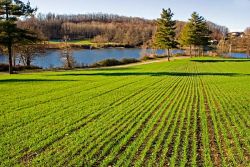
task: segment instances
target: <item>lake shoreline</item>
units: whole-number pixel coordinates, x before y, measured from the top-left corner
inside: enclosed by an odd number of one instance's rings
[[[17,74],[23,74],[45,72],[56,72],[73,71],[92,70],[115,69],[113,68],[123,68],[137,66],[155,63],[169,62],[167,57],[163,57],[161,58],[157,58],[146,60],[141,60],[135,63],[130,63],[126,64],[109,66],[91,67],[92,66],[84,67],[78,67],[70,69],[60,68],[47,68],[27,69],[19,71],[16,71]],[[170,57],[170,62],[178,60],[186,59],[205,58],[225,59],[238,59],[243,61],[245,60],[249,60],[249,58],[240,58],[226,57],[222,57],[218,55],[216,56],[192,56],[194,57],[188,56],[174,56]],[[8,74],[7,71],[0,71],[0,74]]]
[[[109,48],[89,49],[85,49],[77,47],[77,48],[72,49],[72,54],[74,61],[74,66],[79,67],[85,67],[104,60],[111,59],[121,60],[124,59],[135,59],[140,60],[142,56],[147,56],[152,57],[150,56],[154,54],[157,55],[165,55],[165,50],[156,50],[152,51],[152,49],[130,48],[123,48],[119,47],[115,48]],[[34,59],[33,59],[31,64],[34,66],[40,67],[44,69],[49,69],[62,68],[65,62],[62,58],[61,53],[62,55],[62,50],[60,49],[47,49],[45,53],[37,55]],[[241,53],[232,53],[231,56],[229,54],[219,55],[222,57],[243,58],[247,58],[247,54]],[[172,55],[177,56],[182,56],[186,53],[182,50],[172,50]],[[8,57],[6,56],[0,55],[0,64],[7,64],[8,62]],[[22,65],[22,62],[20,58],[16,58],[16,65]]]
[[[40,72],[55,72],[72,71],[90,70],[106,69],[121,68],[136,66],[144,65],[149,64],[155,63],[168,62],[168,58],[166,57],[162,57],[164,58],[157,58],[146,60],[141,60],[135,63],[130,63],[121,65],[107,66],[94,67],[88,66],[90,67],[74,68],[70,69],[60,68],[42,69],[36,68],[38,69],[29,69],[21,71],[16,71],[16,73],[21,74],[35,73]],[[192,57],[188,56],[175,56],[177,57],[172,57],[170,58],[170,62],[177,60],[184,59],[189,59]],[[7,74],[8,71],[0,71],[0,74]]]
[[[125,48],[123,49],[130,48],[141,48],[139,47],[126,44],[100,44],[96,43],[92,44],[74,44],[70,43],[67,45],[74,49],[91,49],[89,50],[95,49],[99,49],[116,48]],[[53,44],[49,43],[48,45],[47,43],[46,49],[62,49],[65,45],[61,43],[55,44],[54,42]]]
[[[73,49],[83,49],[90,50],[107,49],[143,49],[142,46],[134,46],[126,44],[112,44],[106,43],[108,44],[103,43],[99,44],[98,43],[86,44],[80,44],[68,43],[69,46]],[[47,43],[46,49],[51,50],[62,50],[65,45],[62,43],[57,43],[59,44],[53,43],[49,43],[48,45]],[[247,54],[247,51],[243,50],[232,50],[233,53],[240,53]],[[172,49],[175,50],[185,50],[185,48],[181,48],[179,49]],[[152,49],[150,48],[145,48],[148,49]]]

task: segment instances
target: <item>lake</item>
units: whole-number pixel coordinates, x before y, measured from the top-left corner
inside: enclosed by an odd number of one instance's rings
[[[73,51],[73,56],[78,65],[89,65],[102,60],[107,59],[111,59],[111,58],[115,59],[132,58],[139,59],[141,55],[142,49],[136,48],[138,49],[111,48],[109,49],[102,49],[88,50],[84,49],[76,50]],[[63,66],[63,62],[60,55],[62,51],[58,50],[48,50],[44,55],[38,56],[32,61],[32,65],[38,66],[44,68],[54,68],[61,67]],[[237,58],[247,58],[247,54],[243,53],[232,53],[232,57]],[[8,60],[7,57],[0,55],[0,63],[7,63]],[[183,51],[181,50],[173,50],[173,54],[179,53],[183,53]],[[158,50],[157,52],[158,54],[162,54],[165,52],[162,50]],[[19,60],[17,60],[16,63],[19,64]]]

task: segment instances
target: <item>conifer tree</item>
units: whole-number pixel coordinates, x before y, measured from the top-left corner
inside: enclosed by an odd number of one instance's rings
[[[202,48],[203,51],[209,44],[209,41],[211,32],[208,27],[205,19],[203,18],[205,17],[199,16],[199,14],[195,12],[191,15],[191,19],[189,19],[189,21],[185,26],[181,33],[180,42],[182,45],[191,47],[190,48],[190,55],[192,56],[191,52],[192,48],[192,46],[195,47]]]
[[[178,43],[175,38],[176,34],[175,32],[176,26],[175,28],[176,22],[175,20],[172,20],[173,15],[174,15],[171,10],[172,9],[164,9],[162,10],[161,19],[160,17],[157,21],[157,30],[153,40],[154,42],[154,46],[159,49],[166,49],[169,62],[170,60],[170,49],[177,48]]]
[[[17,27],[16,21],[21,17],[26,17],[31,15],[38,9],[34,8],[36,9],[31,8],[29,1],[27,4],[26,4],[19,0],[0,0],[0,45],[1,45],[7,48],[8,52],[9,60],[9,73],[11,74],[13,73],[12,64],[12,49],[14,45],[14,44],[26,42],[31,41],[35,41],[37,38],[35,34],[27,30],[21,29]]]

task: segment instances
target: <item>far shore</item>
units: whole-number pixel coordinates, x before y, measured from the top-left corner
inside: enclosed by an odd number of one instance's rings
[[[67,45],[74,49],[94,49],[111,48],[139,48],[139,46],[134,46],[126,44],[112,43],[95,43],[88,41],[70,41],[66,43],[68,44]],[[46,45],[47,45],[47,49],[63,49],[61,48],[65,47],[65,42],[54,42],[49,41]]]
[[[69,46],[73,49],[91,49],[89,50],[96,49],[100,49],[117,48],[125,49],[132,48],[142,48],[142,46],[134,46],[126,44],[112,43],[87,43],[83,44],[79,43],[70,43],[69,41],[68,46]],[[48,42],[46,48],[47,49],[64,49],[62,48],[66,45],[62,42],[52,42],[54,43]],[[239,49],[235,50],[232,50],[233,53],[246,53],[247,51],[243,49]],[[182,51],[182,49],[184,50],[187,48],[180,48]]]
[[[51,69],[37,69],[29,70],[17,71],[18,74],[23,73],[27,74],[28,73],[44,72],[55,71],[60,72],[64,71],[68,71],[73,70],[73,71],[86,70],[92,70],[105,69],[120,68],[124,68],[128,67],[144,65],[149,64],[155,63],[166,62],[168,61],[168,58],[156,58],[158,59],[153,59],[142,61],[136,62],[138,63],[133,63],[121,65],[108,66],[100,67],[91,67],[81,68],[65,69],[61,68]],[[187,59],[192,58],[189,56],[178,56],[174,57],[171,57],[170,60],[171,61],[183,59]],[[0,74],[9,74],[6,72],[1,72],[0,70]]]

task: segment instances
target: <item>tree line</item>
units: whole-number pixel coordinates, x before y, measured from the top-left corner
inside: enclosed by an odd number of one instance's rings
[[[94,42],[98,42],[103,43],[108,42],[121,43],[127,45],[136,46],[140,46],[144,44],[149,42],[152,38],[153,34],[156,32],[157,22],[156,20],[149,20],[141,18],[135,17],[117,16],[119,15],[97,13],[97,14],[66,15],[58,15],[50,13],[48,14],[39,14],[35,17],[24,20],[18,22],[18,26],[24,28],[30,28],[34,29],[38,32],[45,38],[49,40],[58,40],[62,39],[66,34],[71,40],[85,39],[89,39]],[[213,32],[211,38],[219,40],[229,31],[226,27],[217,25],[211,22],[207,22],[208,28]],[[182,21],[176,21],[176,27],[175,32],[177,37],[179,37],[182,30],[186,23]]]
[[[34,28],[49,40],[58,40],[62,39],[66,34],[71,40],[85,39],[89,39],[95,42],[110,42],[121,43],[133,46],[139,46],[151,39],[153,33],[155,29],[154,21],[133,17],[128,17],[109,14],[96,14],[74,15],[57,15],[49,13],[45,15],[40,14],[35,17],[30,18],[24,21],[23,20],[18,22],[19,27],[27,28],[31,27]]]
[[[178,28],[176,20],[173,20],[173,12],[169,9],[163,9],[161,16],[157,21],[157,29],[155,34],[153,38],[153,46],[157,49],[165,49],[168,59],[171,55],[170,49],[180,48],[180,47],[185,49],[189,48],[189,55],[192,56],[203,55],[205,51],[216,50],[217,54],[232,53],[232,51],[241,52],[246,52],[250,55],[250,28],[246,28],[245,33],[236,32],[235,35],[230,35],[227,28],[223,26],[219,26],[211,22],[205,20],[205,18],[201,16],[196,12],[193,12],[190,19],[188,21],[183,27],[180,34],[176,34],[176,29]]]
[[[163,9],[162,12],[161,16],[162,17],[157,20],[157,30],[153,39],[153,46],[157,49],[166,49],[167,53],[166,54],[168,57],[169,62],[171,54],[170,50],[173,49],[180,47],[180,46],[189,47],[189,53],[191,57],[193,55],[192,51],[194,50],[195,55],[201,55],[206,49],[207,51],[210,44],[209,41],[211,38],[212,31],[210,30],[206,20],[196,12],[193,12],[190,19],[189,20],[185,25],[182,30],[180,35],[178,39],[175,32],[176,28],[176,22],[173,18],[173,12],[169,9]]]
[[[248,57],[250,57],[250,27],[249,27],[245,29],[244,34],[243,34],[239,36],[228,36],[220,41],[218,44],[217,49],[220,54],[226,53],[237,52],[244,52],[248,54]]]

